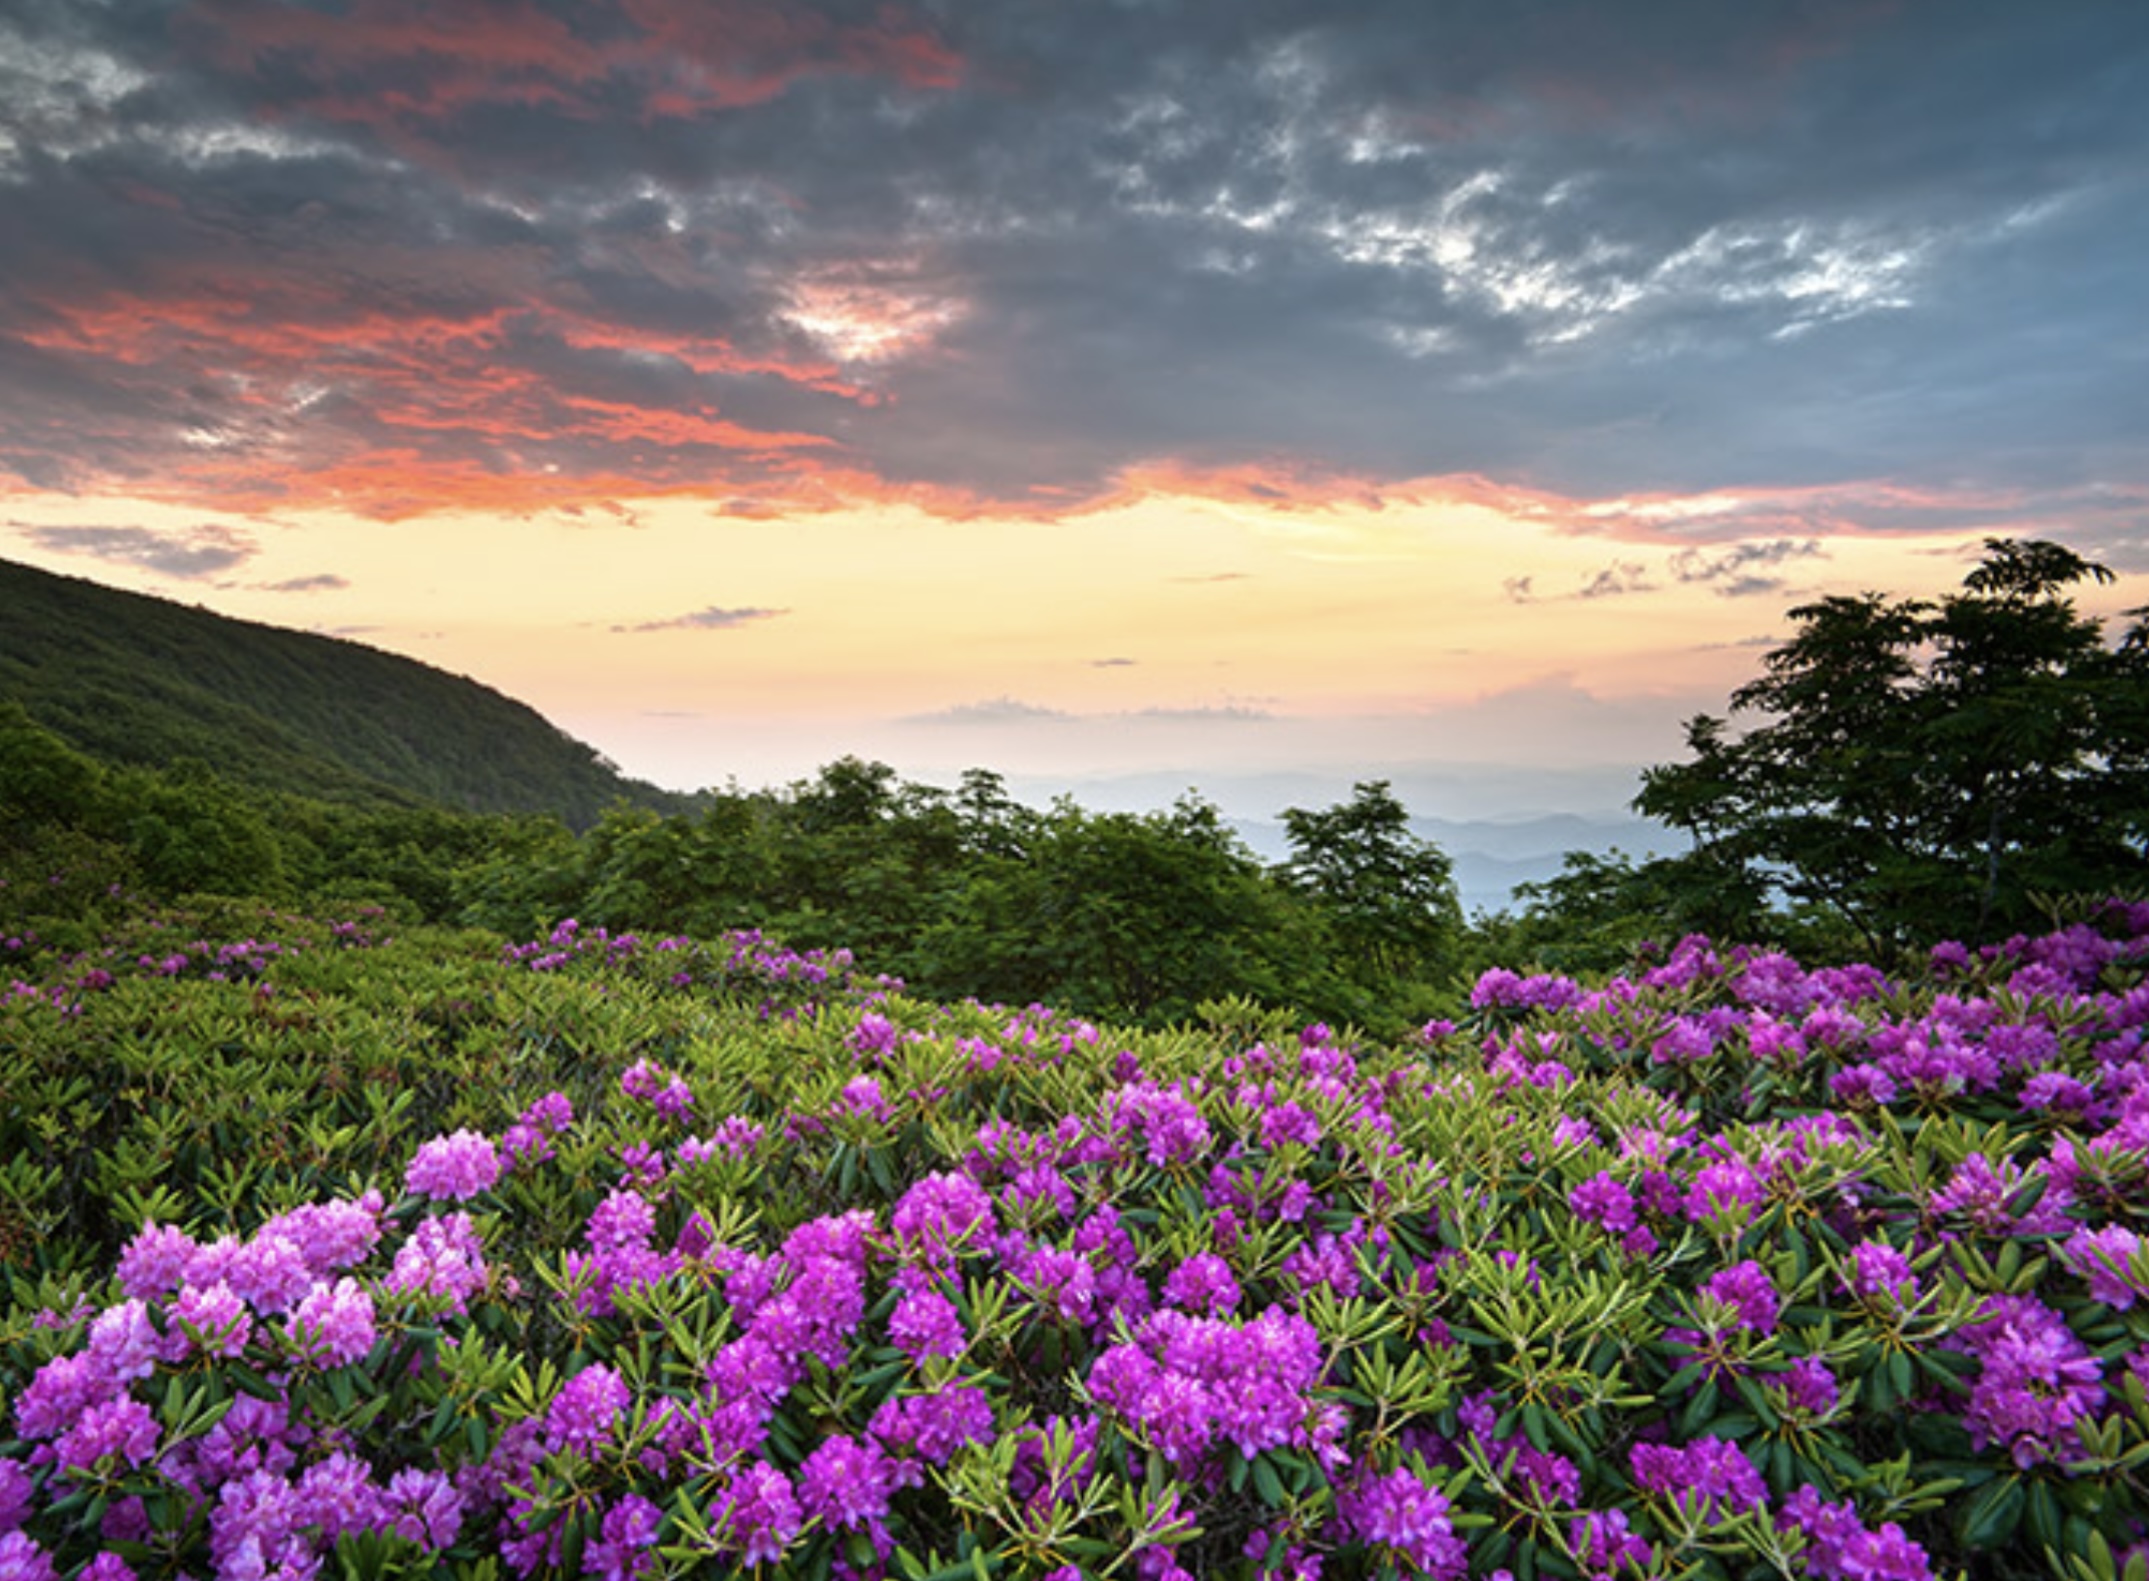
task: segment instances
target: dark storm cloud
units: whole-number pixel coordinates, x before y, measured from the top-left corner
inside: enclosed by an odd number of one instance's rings
[[[2118,537],[2124,516],[2077,515],[2092,487],[2139,500],[2149,408],[2138,261],[2149,249],[2149,10],[2123,0],[2044,8],[1937,0],[1488,7],[1406,0],[1202,0],[1115,6],[484,0],[458,5],[26,0],[0,25],[0,466],[37,487],[131,486],[226,504],[330,503],[390,515],[454,504],[534,509],[657,492],[697,493],[742,516],[888,496],[947,511],[1080,509],[1160,461],[1197,474],[1291,456],[1373,484],[1463,472],[1576,496],[1893,483],[2016,523],[2063,503],[2080,535]],[[1870,492],[1740,525],[1770,538],[1929,521]],[[1777,574],[1759,564],[1706,580],[1731,589]]]

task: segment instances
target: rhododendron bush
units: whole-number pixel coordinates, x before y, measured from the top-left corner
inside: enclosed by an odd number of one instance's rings
[[[2113,907],[2065,931],[1976,953],[1943,945],[1919,974],[1828,968],[1691,939],[1607,984],[1488,972],[1462,1019],[1392,1048],[1219,1008],[1210,1026],[1127,1036],[1046,1010],[937,1005],[747,934],[701,945],[561,928],[503,955],[476,936],[307,932],[235,952],[189,939],[89,959],[18,950],[0,1024],[0,1242],[12,1288],[0,1341],[0,1577],[521,1576],[1815,1576],[2117,1576],[2149,1549],[2149,1254],[2149,907]]]

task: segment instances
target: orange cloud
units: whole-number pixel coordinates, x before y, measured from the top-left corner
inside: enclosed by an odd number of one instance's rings
[[[827,359],[787,358],[769,352],[747,353],[725,339],[705,336],[690,336],[616,324],[555,309],[547,315],[549,327],[568,345],[578,349],[667,356],[696,373],[707,375],[770,376],[807,388],[873,406],[883,397],[843,378],[837,364]]]
[[[1419,506],[1442,503],[1479,506],[1512,516],[1555,521],[1578,510],[1581,502],[1547,491],[1500,483],[1475,474],[1452,474],[1390,480],[1299,462],[1277,460],[1226,465],[1200,465],[1169,458],[1156,458],[1117,472],[1112,489],[1081,508],[1111,508],[1158,496],[1182,496],[1263,509],[1300,512],[1349,508],[1379,510],[1394,506]]]
[[[821,435],[757,431],[713,417],[570,395],[562,404],[580,416],[575,426],[578,433],[628,443],[647,441],[670,446],[703,445],[739,450],[786,449],[831,445],[833,441]]]
[[[264,0],[201,0],[181,18],[179,33],[207,57],[229,68],[252,71],[270,62],[306,81],[294,102],[328,119],[369,124],[437,120],[479,103],[544,104],[584,117],[599,114],[608,88],[623,79],[636,83],[647,117],[686,117],[765,102],[801,79],[825,75],[886,76],[913,88],[945,89],[961,81],[963,62],[929,26],[888,5],[871,23],[844,24],[767,0],[625,0],[613,11],[586,5],[570,21],[530,3],[440,6],[425,0],[363,0],[336,14]]]

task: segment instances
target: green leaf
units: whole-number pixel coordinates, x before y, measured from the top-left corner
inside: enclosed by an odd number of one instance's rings
[[[2026,1498],[2020,1477],[2010,1474],[1987,1484],[1965,1501],[1957,1524],[1963,1546],[1974,1551],[2004,1547],[2013,1537],[2023,1515]]]

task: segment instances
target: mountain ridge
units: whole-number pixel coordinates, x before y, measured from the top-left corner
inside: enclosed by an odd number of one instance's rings
[[[618,800],[663,811],[683,810],[688,799],[623,775],[597,752],[548,721],[532,707],[475,680],[355,641],[246,620],[0,559],[0,698],[18,701],[35,721],[90,757],[117,765],[159,767],[181,758],[197,758],[227,777],[258,788],[363,805],[438,804],[474,812],[551,813],[582,829]]]

